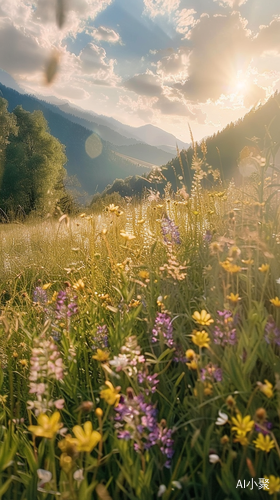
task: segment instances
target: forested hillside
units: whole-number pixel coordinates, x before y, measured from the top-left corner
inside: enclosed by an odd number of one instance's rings
[[[228,125],[222,131],[207,138],[203,143],[196,145],[196,149],[198,157],[203,158],[203,153],[202,148],[206,146],[207,152],[205,161],[215,169],[219,169],[221,173],[222,178],[227,179],[235,178],[236,180],[240,180],[240,174],[238,168],[238,162],[240,153],[245,146],[250,146],[264,152],[270,148],[276,153],[280,139],[280,97],[279,93],[275,93],[264,105],[254,108],[242,119]],[[178,176],[182,175],[181,160],[184,174],[184,181],[187,187],[190,188],[193,175],[192,162],[194,153],[193,146],[185,150],[181,150],[180,159],[177,157],[162,168],[162,172],[167,180],[171,182],[174,189],[176,190],[178,180]],[[118,192],[127,196],[134,194],[140,193],[144,187],[148,187],[157,186],[160,190],[159,178],[156,183],[151,184],[147,181],[137,178],[128,178],[124,180],[118,180],[103,193],[108,194],[114,192]],[[152,176],[146,175],[142,177],[150,177]]]

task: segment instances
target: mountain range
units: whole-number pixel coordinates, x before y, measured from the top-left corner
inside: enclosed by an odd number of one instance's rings
[[[20,105],[27,111],[41,110],[46,118],[51,134],[60,140],[65,146],[68,160],[65,166],[68,174],[76,177],[82,189],[90,195],[103,190],[117,179],[122,179],[132,175],[141,175],[155,166],[164,165],[176,156],[176,143],[180,147],[188,145],[179,140],[174,136],[152,125],[140,127],[130,127],[112,118],[85,111],[59,99],[51,97],[42,99],[27,94],[20,88],[12,77],[0,69],[0,96],[8,100],[8,109],[11,113],[16,106]],[[90,157],[85,147],[87,140],[99,144],[100,154],[96,157]],[[159,147],[161,142],[166,146]]]

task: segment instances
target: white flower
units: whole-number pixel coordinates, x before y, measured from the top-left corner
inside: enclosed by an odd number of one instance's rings
[[[178,481],[172,481],[172,486],[176,487],[178,489],[182,489],[182,486],[180,482]]]
[[[276,283],[279,284],[280,284],[280,278],[278,278],[277,280],[276,278]]]
[[[220,461],[220,459],[218,455],[214,454],[210,454],[209,457],[209,462],[213,464],[214,464]]]
[[[37,472],[38,478],[40,481],[40,486],[42,486],[44,484],[49,482],[52,478],[52,473],[49,471],[42,469],[38,469]]]
[[[219,412],[219,416],[216,421],[216,425],[225,425],[228,421],[228,415],[220,411]]]
[[[83,470],[84,469],[80,469],[76,470],[73,474],[73,476],[74,480],[78,481],[82,481],[84,479]]]
[[[129,361],[129,360],[126,354],[119,354],[119,356],[114,356],[114,359],[109,361],[110,364],[115,367],[117,371],[120,371],[128,365]]]
[[[159,488],[157,496],[160,497],[164,494],[166,490],[166,486],[163,484],[161,484]]]

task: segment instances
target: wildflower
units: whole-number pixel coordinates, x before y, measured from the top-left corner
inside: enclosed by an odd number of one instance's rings
[[[85,287],[85,285],[82,279],[80,279],[73,285],[73,289],[77,290],[78,291],[82,291]]]
[[[182,489],[182,486],[180,482],[178,481],[172,481],[172,486],[176,487],[178,489]]]
[[[204,385],[204,391],[203,389],[204,395],[208,396],[212,394],[213,392],[213,385],[209,382],[205,382]]]
[[[239,434],[234,438],[234,442],[236,443],[240,443],[243,446],[247,446],[249,443],[248,438],[244,435]]]
[[[214,343],[223,346],[227,344],[233,345],[237,343],[236,333],[236,329],[234,324],[237,316],[233,317],[232,312],[227,310],[222,311],[217,311],[218,317],[216,321],[216,325],[213,332],[214,339]]]
[[[27,359],[23,359],[18,362],[24,367],[27,367],[28,366],[28,362]]]
[[[112,213],[116,212],[119,208],[119,206],[115,206],[114,204],[110,204],[107,208],[108,211]]]
[[[267,435],[265,436],[261,433],[259,433],[257,439],[252,442],[254,443],[256,448],[266,452],[268,453],[275,445],[274,441],[270,439],[271,438]]]
[[[115,388],[114,387],[110,381],[106,381],[105,384],[108,388],[107,389],[103,389],[100,393],[100,397],[106,401],[109,405],[114,406],[112,405],[117,406],[119,402],[120,398],[120,394],[117,393],[119,393],[121,389],[119,386]]]
[[[209,462],[213,464],[214,464],[220,461],[220,457],[216,454],[210,454],[209,457]]]
[[[251,265],[255,262],[254,261],[253,259],[248,259],[246,260],[242,260],[242,264],[243,263],[247,265]]]
[[[13,358],[15,358],[15,360],[18,356],[18,354],[15,350],[13,353]]]
[[[179,244],[181,243],[179,231],[173,220],[166,216],[162,220],[161,224],[163,237],[165,243],[174,244]]]
[[[241,250],[236,246],[232,246],[230,249],[229,254],[231,258],[235,259],[239,257],[241,253]]]
[[[92,358],[102,363],[102,362],[106,362],[109,358],[109,353],[101,350],[102,349],[97,349],[97,354],[92,356]]]
[[[145,270],[140,270],[138,274],[138,276],[142,279],[148,279],[149,277],[149,272]]]
[[[52,439],[61,427],[60,418],[60,412],[55,412],[49,417],[45,414],[40,414],[37,421],[39,426],[32,425],[28,427],[28,430],[33,433],[37,437],[44,437],[48,439]]]
[[[73,474],[73,479],[79,482],[80,480],[81,482],[84,478],[83,471],[83,469],[80,469],[76,470]]]
[[[46,290],[42,287],[38,286],[39,287],[36,287],[33,293],[33,302],[42,305],[46,304],[48,300],[47,294]]]
[[[166,487],[164,484],[161,484],[159,487],[157,497],[161,497],[166,491],[167,488]]]
[[[144,223],[146,221],[143,219],[141,219],[137,221],[137,224],[140,225]]]
[[[228,415],[224,413],[219,410],[219,416],[216,421],[215,423],[220,426],[221,425],[225,425],[228,421]]]
[[[60,466],[62,470],[68,474],[70,472],[74,465],[72,457],[71,457],[65,453],[62,453],[60,457]]]
[[[163,338],[163,342],[170,348],[172,348],[174,344],[173,335],[173,330],[172,321],[170,317],[167,313],[162,313],[158,312],[156,317],[153,330],[152,331],[152,342],[156,342],[160,336],[161,337]]]
[[[211,316],[206,310],[202,310],[200,313],[197,311],[196,310],[192,316],[195,322],[203,326],[208,326],[215,321],[212,318],[211,320]]]
[[[280,330],[277,326],[272,316],[270,316],[267,321],[265,327],[265,333],[264,337],[267,343],[270,344],[275,344],[279,346],[280,346]]]
[[[229,440],[229,437],[226,435],[224,435],[220,440],[221,444],[224,445],[228,444]]]
[[[213,380],[220,382],[222,381],[222,369],[217,366],[218,365],[214,365],[211,363],[209,363],[206,367],[201,369],[201,380],[205,381],[206,379]]]
[[[37,469],[37,475],[39,480],[38,485],[38,489],[43,487],[44,485],[45,484],[51,481],[52,477],[52,473],[51,472],[44,469]]]
[[[108,347],[108,332],[107,325],[98,325],[97,327],[95,336],[93,337],[94,345],[95,346],[92,346],[93,349],[97,347],[100,349],[103,349]]]
[[[273,475],[268,476],[264,475],[264,479],[268,480],[269,482],[269,494],[272,495],[279,492],[280,490],[280,478]]]
[[[258,269],[260,272],[265,273],[268,271],[270,266],[268,265],[270,264],[262,264]]]
[[[97,409],[96,407],[95,413],[97,417],[102,418],[103,414],[103,410],[102,409],[98,407]]]
[[[128,233],[124,231],[121,231],[120,234],[126,241],[130,241],[136,238],[136,236]]]
[[[241,267],[235,264],[233,264],[228,260],[227,260],[223,262],[220,262],[220,264],[223,268],[226,271],[230,273],[237,273],[241,271]]]
[[[91,420],[84,423],[83,429],[81,426],[77,425],[73,427],[73,432],[76,438],[77,448],[77,452],[86,452],[90,453],[93,449],[98,443],[101,439],[101,434],[98,432],[93,430]]]
[[[152,393],[152,394],[156,392],[157,386],[159,382],[159,379],[157,379],[158,375],[157,373],[152,374],[154,375],[149,375],[149,374],[143,371],[138,373],[138,382],[141,384],[146,383],[146,386],[148,386],[145,390],[146,395],[150,394],[148,393]]]
[[[275,298],[271,299],[270,300],[271,303],[276,307],[280,307],[280,300],[277,295]]]
[[[257,382],[257,385],[260,387],[260,391],[264,393],[268,398],[271,398],[273,395],[273,386],[269,381],[265,379],[265,384],[260,383],[262,382]]]
[[[192,349],[188,349],[186,352],[186,356],[187,360],[186,365],[187,365],[189,369],[196,370],[197,370],[199,357]]]
[[[206,243],[210,243],[212,239],[212,235],[210,230],[206,230],[206,233],[204,234],[203,239]]]
[[[232,303],[236,303],[242,299],[240,298],[238,293],[236,294],[231,293],[231,294],[226,296],[226,298],[232,302]]]
[[[67,434],[64,439],[59,442],[58,445],[59,449],[66,455],[70,456],[71,457],[75,457],[77,454],[77,441],[69,434]]]
[[[232,416],[232,422],[234,425],[231,430],[235,430],[237,432],[238,436],[246,436],[247,433],[251,431],[254,425],[254,422],[249,415],[245,416],[244,418],[239,414],[237,414],[236,418]]]
[[[215,241],[210,244],[210,250],[212,254],[219,253],[222,249],[220,243]]]
[[[194,330],[192,336],[191,334],[192,341],[193,343],[201,348],[204,347],[208,348],[210,340],[210,339],[207,332],[204,330],[200,331]]]
[[[173,457],[174,453],[174,441],[172,438],[172,433],[173,433],[172,429],[168,429],[166,426],[166,421],[162,420],[159,427],[160,427],[159,439],[160,443],[160,450],[167,458],[167,459],[164,464],[166,468],[170,468],[171,466],[171,458]]]
[[[66,291],[60,291],[57,296],[56,305],[56,318],[57,320],[64,319],[64,321],[67,316],[69,318],[78,313],[78,307],[76,302],[77,296],[75,296],[71,297]]]

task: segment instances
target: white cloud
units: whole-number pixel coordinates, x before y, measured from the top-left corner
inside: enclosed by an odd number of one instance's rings
[[[144,0],[145,9],[143,13],[147,13],[149,16],[153,18],[159,15],[164,15],[169,14],[178,9],[180,4],[180,0]]]
[[[261,26],[258,34],[254,40],[254,46],[257,53],[260,54],[269,53],[280,54],[280,17],[273,20],[269,25],[265,26]]]
[[[89,76],[91,78],[86,78],[88,83],[108,85],[114,85],[121,80],[114,72],[114,66],[117,60],[111,59],[107,61],[105,49],[96,45],[92,43],[90,43],[80,52],[79,56],[81,76],[83,77],[84,74]]]
[[[141,95],[150,97],[154,97],[159,96],[162,92],[161,83],[159,79],[154,75],[150,73],[145,73],[147,74],[142,74],[136,75],[125,82],[123,82],[123,86],[129,90]]]
[[[187,70],[189,62],[189,57],[190,49],[187,47],[179,47],[177,51],[172,50],[169,54],[161,58],[157,63],[157,72],[164,80],[171,81],[184,81],[187,77]]]
[[[195,19],[194,15],[197,12],[193,9],[182,9],[175,15],[176,29],[177,32],[181,34],[186,35],[182,38],[188,38],[188,34],[189,30],[195,26],[199,21]]]
[[[215,2],[219,2],[219,6],[220,5],[224,7],[230,6],[232,9],[238,9],[239,7],[247,2],[247,0],[214,0]]]
[[[91,32],[89,31],[87,32],[93,36],[93,38],[99,41],[104,41],[112,43],[116,43],[122,41],[120,40],[120,36],[115,30],[102,26],[98,27],[100,28],[93,28]]]
[[[190,39],[192,50],[189,57],[188,78],[185,83],[175,85],[177,88],[182,90],[186,99],[191,101],[206,102],[208,99],[217,100],[222,93],[227,94],[232,81],[236,78],[238,72],[246,70],[253,56],[252,45],[249,37],[250,32],[246,30],[244,21],[236,12],[230,16],[217,16],[200,18],[200,22],[191,30]]]

